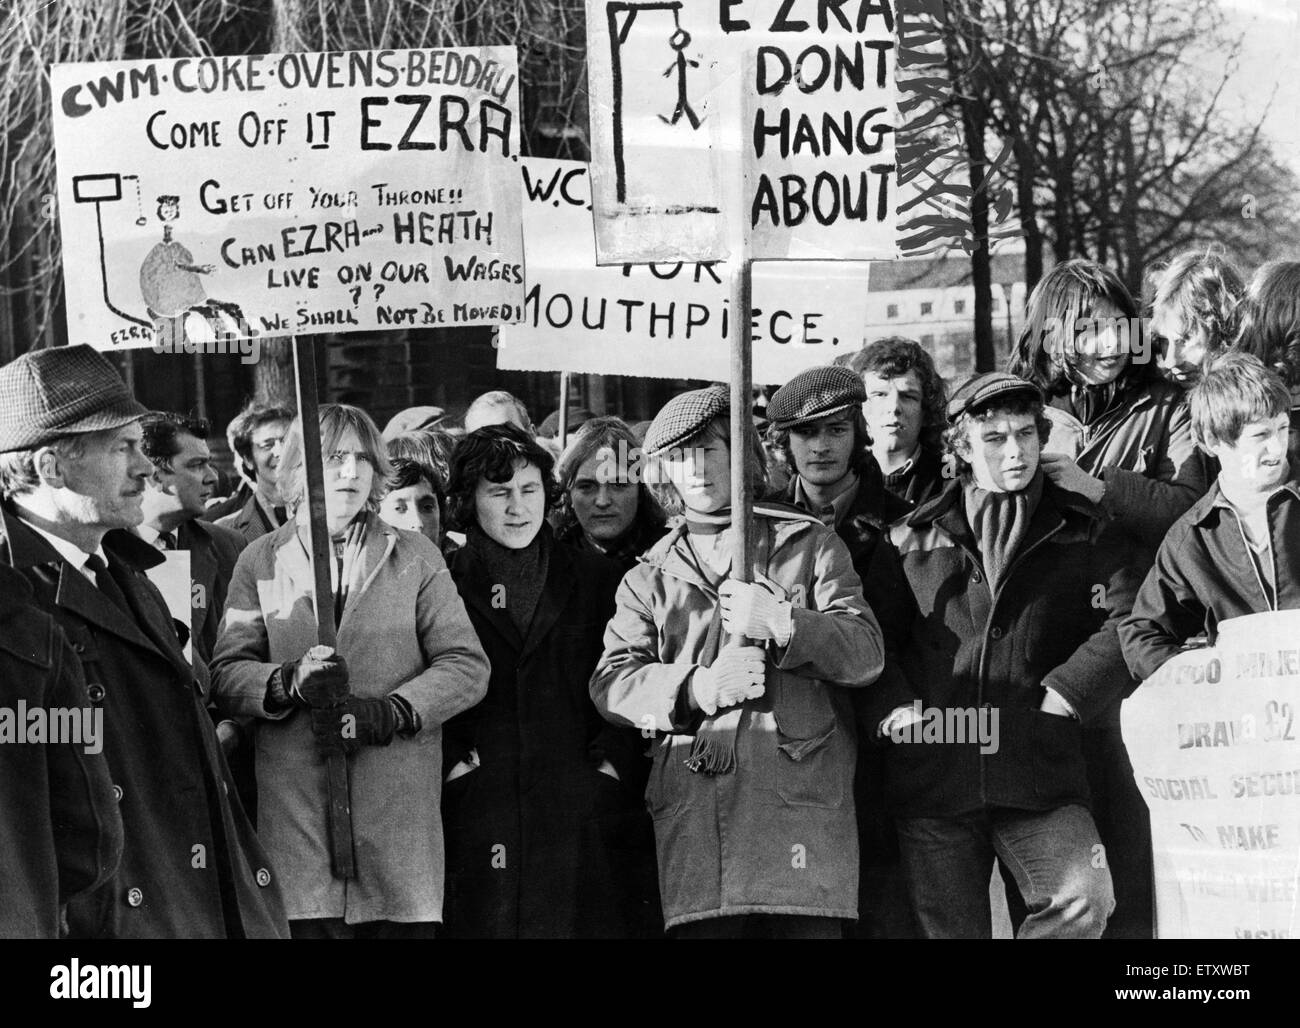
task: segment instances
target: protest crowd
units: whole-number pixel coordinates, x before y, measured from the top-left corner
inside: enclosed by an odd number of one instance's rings
[[[989,938],[999,899],[1018,938],[1150,938],[1154,929],[1151,830],[1120,730],[1120,703],[1183,648],[1213,645],[1222,620],[1300,605],[1300,263],[1269,262],[1248,279],[1213,250],[1180,255],[1157,273],[1144,304],[1107,267],[1082,259],[1059,262],[1036,285],[1005,369],[946,384],[919,343],[892,336],[793,376],[755,408],[751,443],[753,575],[734,574],[729,387],[719,383],[675,395],[649,423],[629,424],[610,411],[558,432],[504,391],[478,396],[462,414],[410,407],[382,427],[355,405],[319,405],[320,469],[311,469],[301,421],[291,408],[249,402],[222,426],[140,404],[105,356],[85,345],[30,350],[0,370],[0,708],[87,709],[102,725],[101,745],[0,746],[0,936],[37,938]],[[308,526],[309,470],[322,477],[335,644],[321,645]],[[190,554],[191,619],[174,619],[147,573],[177,549]],[[352,874],[338,874],[332,774],[342,766],[350,792]],[[222,489],[208,440],[224,427],[239,477]]]

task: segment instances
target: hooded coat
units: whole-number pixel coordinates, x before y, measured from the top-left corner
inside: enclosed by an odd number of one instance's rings
[[[755,568],[782,589],[793,604],[791,640],[783,648],[769,641],[765,695],[743,703],[735,743],[735,770],[724,774],[693,773],[686,765],[702,716],[687,703],[691,676],[716,657],[720,611],[717,591],[691,558],[686,527],[679,523],[623,579],[616,597],[617,609],[605,633],[604,652],[591,681],[591,698],[609,720],[658,733],[646,799],[654,823],[666,927],[717,917],[750,914],[810,915],[857,919],[858,843],[852,796],[857,747],[850,691],[873,683],[884,665],[881,634],[843,541],[813,517],[780,504],[754,505]]]

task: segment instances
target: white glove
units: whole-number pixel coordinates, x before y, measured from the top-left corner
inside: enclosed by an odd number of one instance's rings
[[[763,647],[730,647],[722,649],[710,667],[699,667],[692,674],[690,689],[696,704],[706,714],[712,716],[719,708],[729,706],[764,695],[766,658]]]
[[[778,596],[774,583],[744,583],[729,579],[722,584],[719,594],[722,611],[722,627],[729,633],[758,641],[774,640],[780,647],[788,644],[792,633],[792,604],[782,596]]]

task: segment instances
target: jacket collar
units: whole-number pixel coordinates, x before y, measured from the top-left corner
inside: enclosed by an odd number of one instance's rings
[[[164,561],[162,554],[131,533],[116,529],[104,535],[103,544],[109,570],[134,610],[135,617],[130,616],[59,554],[38,534],[21,521],[10,503],[6,501],[0,505],[0,523],[10,562],[15,569],[34,569],[54,589],[54,604],[85,621],[130,643],[160,654],[179,667],[188,669],[177,639],[167,637],[150,616],[150,610],[157,605],[131,572],[142,573]]]
[[[1217,478],[1207,493],[1195,502],[1190,509],[1187,516],[1191,522],[1199,527],[1205,525],[1218,509],[1232,509],[1232,505],[1223,494]],[[1300,479],[1293,476],[1270,495],[1270,499],[1282,491],[1289,492],[1295,499],[1300,499]]]
[[[363,546],[362,558],[363,566],[358,588],[350,590],[337,631],[342,633],[357,605],[378,574],[384,562],[396,547],[398,532],[375,515],[371,515]],[[290,588],[304,596],[312,598],[314,615],[315,580],[309,552],[294,520],[290,521],[272,532],[275,561],[283,570]]]
[[[1094,520],[1095,515],[1086,498],[1059,488],[1049,480],[1044,480],[1042,494],[1028,530],[1002,580],[1008,581],[1015,564],[1039,542],[1060,529],[1071,519]],[[964,509],[963,496],[963,478],[958,478],[951,481],[940,494],[917,509],[905,522],[909,528],[923,528],[928,525],[936,525],[974,556],[978,556],[978,546]]]

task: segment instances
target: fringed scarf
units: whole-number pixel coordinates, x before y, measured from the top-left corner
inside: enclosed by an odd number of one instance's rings
[[[733,773],[736,769],[736,740],[746,704],[738,704],[704,717],[694,739],[686,764],[692,772],[713,775]],[[688,511],[686,515],[687,549],[684,555],[704,581],[714,601],[714,610],[700,655],[700,663],[705,667],[711,666],[722,645],[721,607],[716,593],[726,576],[713,570],[706,561],[700,559],[690,541],[692,537],[718,536],[731,526],[730,508],[725,508],[711,514],[699,514]]]

